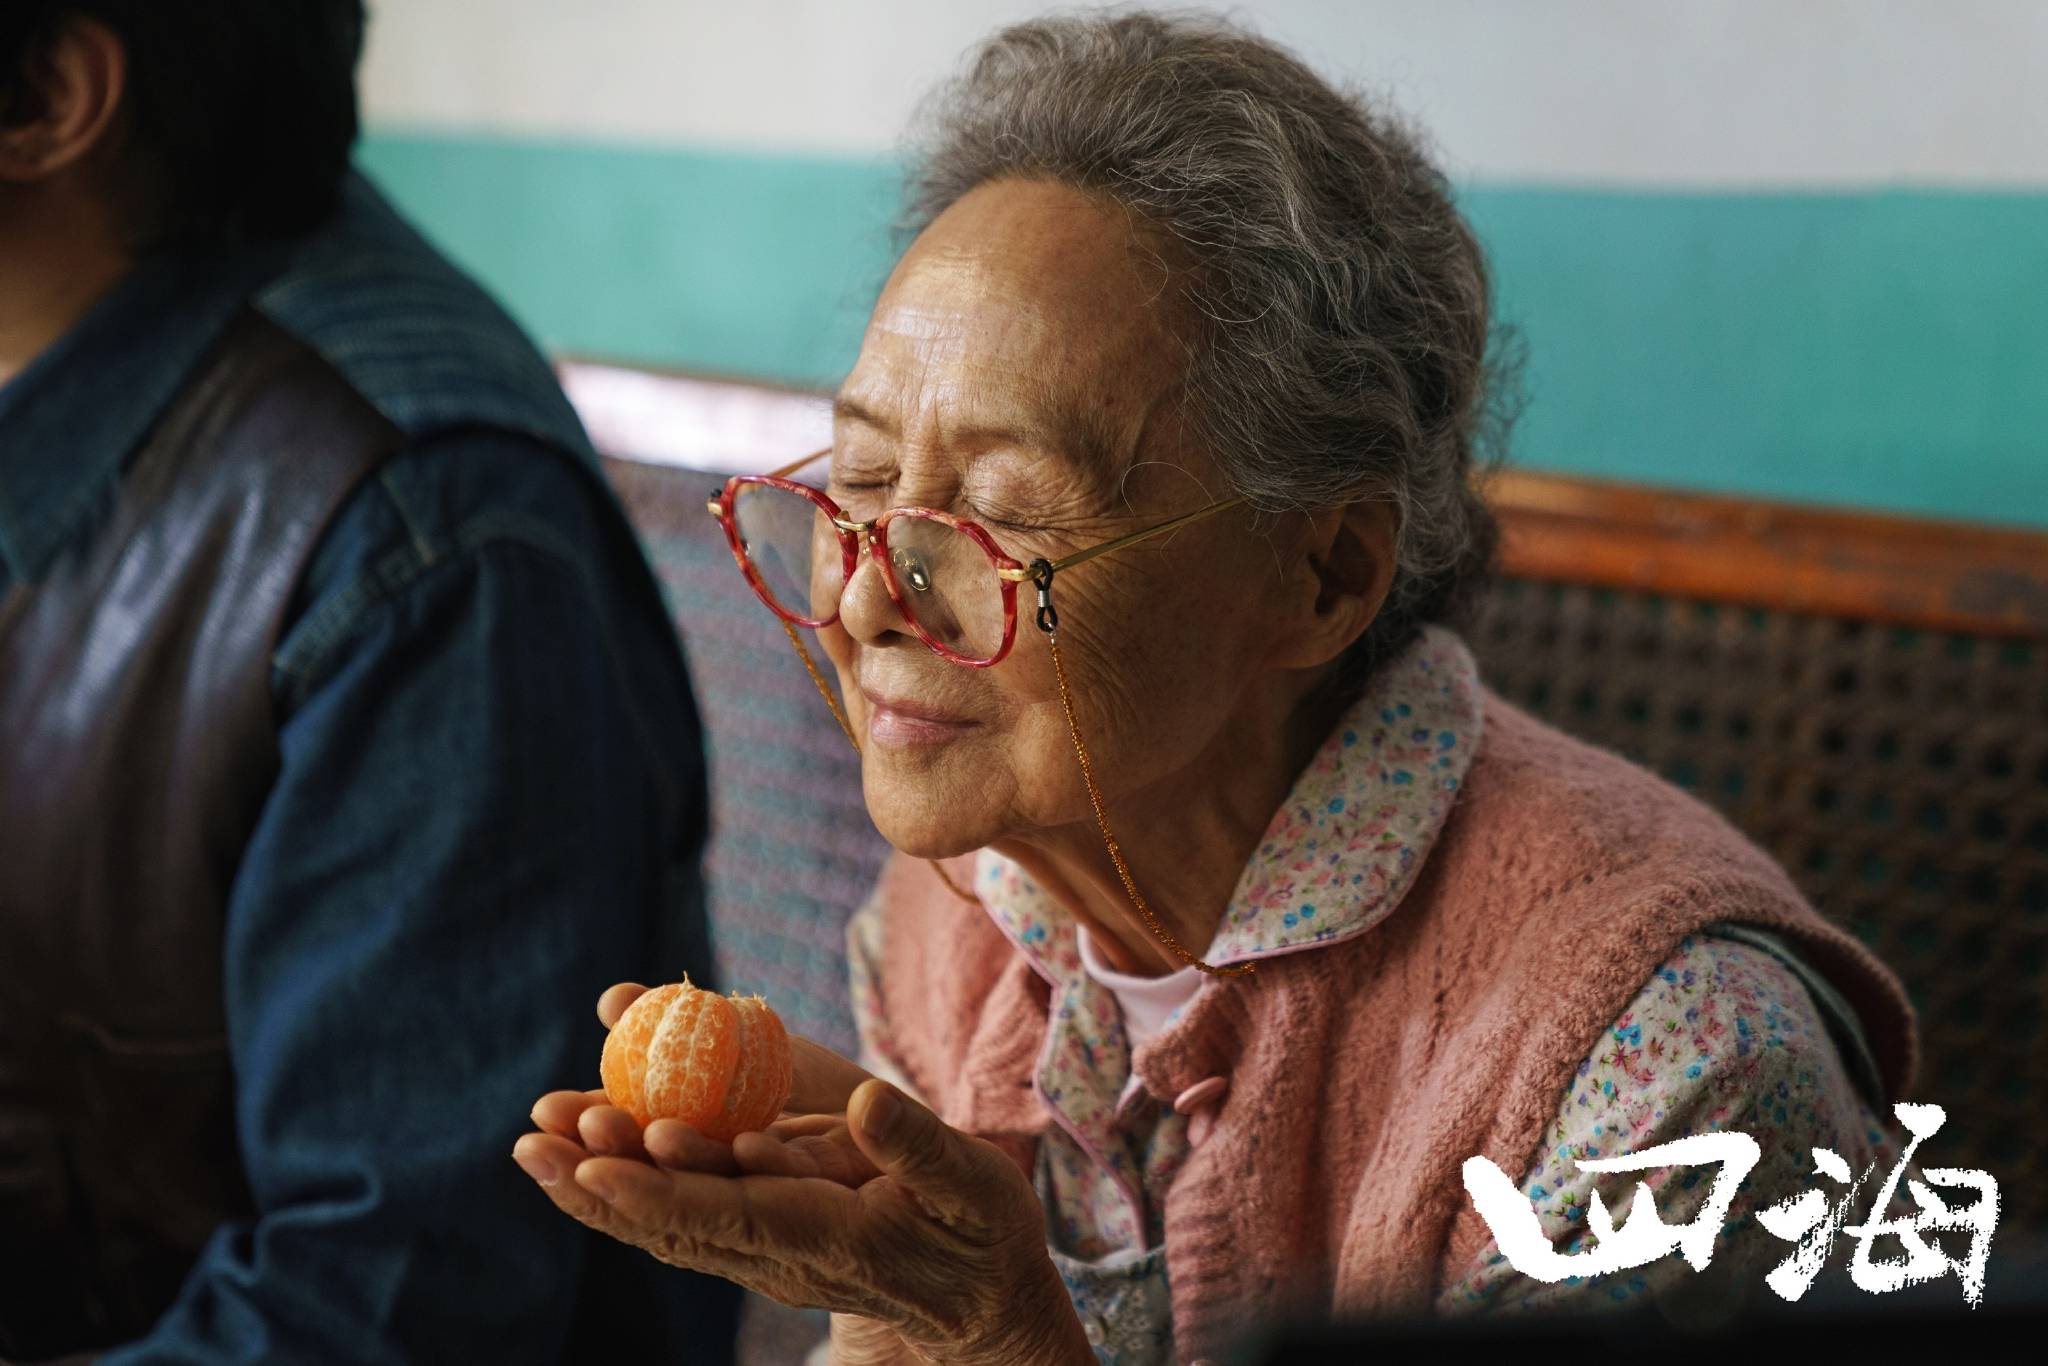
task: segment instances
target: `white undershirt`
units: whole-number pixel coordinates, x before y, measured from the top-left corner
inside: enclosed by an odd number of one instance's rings
[[[1201,971],[1192,965],[1159,977],[1143,977],[1116,972],[1103,962],[1086,927],[1075,925],[1080,960],[1087,975],[1108,989],[1115,997],[1121,1011],[1126,1038],[1131,1052],[1161,1032],[1173,1012],[1193,998],[1200,989]]]

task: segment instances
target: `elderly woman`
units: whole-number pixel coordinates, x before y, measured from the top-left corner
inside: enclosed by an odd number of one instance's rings
[[[1698,1273],[1675,1254],[1634,1272],[1545,1283],[1507,1265],[1465,1190],[1467,1157],[1500,1166],[1561,1252],[1592,1245],[1589,1159],[1728,1128],[1760,1145],[1713,1260],[1756,1278],[1790,1248],[1761,1236],[1752,1211],[1801,1188],[1818,1146],[1861,1168],[1890,1150],[1878,1116],[1911,1075],[1914,1021],[1895,978],[1805,903],[1779,868],[1703,806],[1639,769],[1545,727],[1487,690],[1450,624],[1488,568],[1494,527],[1470,480],[1491,412],[1488,287],[1479,248],[1411,134],[1327,86],[1287,53],[1219,22],[1138,15],[1041,20],[1000,33],[937,102],[912,201],[914,237],[883,290],[838,401],[822,491],[791,477],[734,480],[715,501],[740,562],[860,748],[867,808],[898,852],[849,930],[860,1064],[799,1042],[797,1088],[783,1122],[721,1146],[670,1120],[639,1130],[597,1092],[546,1096],[516,1154],[566,1212],[678,1264],[724,1275],[790,1304],[830,1307],[839,1360],[1154,1361],[1218,1351],[1253,1316],[1604,1304],[1687,1284]],[[1667,1225],[1686,1222],[1716,1185],[1703,1168],[1641,1172]],[[638,989],[618,987],[599,1006],[609,1022]],[[1601,1176],[1610,1209],[1635,1175]]]

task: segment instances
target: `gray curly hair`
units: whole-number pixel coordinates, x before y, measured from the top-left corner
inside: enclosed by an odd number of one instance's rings
[[[1334,693],[1349,698],[1429,621],[1456,621],[1490,574],[1498,531],[1475,486],[1476,469],[1493,464],[1511,425],[1512,333],[1490,326],[1489,279],[1482,251],[1416,134],[1356,93],[1339,93],[1287,51],[1212,14],[1139,12],[1044,17],[1003,29],[975,50],[963,73],[932,92],[912,123],[903,243],[976,186],[1002,178],[1047,179],[1110,197],[1174,240],[1187,264],[1177,285],[1200,335],[1189,339],[1182,412],[1190,431],[1215,456],[1235,491],[1262,512],[1315,511],[1371,498],[1391,501],[1398,519],[1397,564],[1387,604],[1330,676]]]

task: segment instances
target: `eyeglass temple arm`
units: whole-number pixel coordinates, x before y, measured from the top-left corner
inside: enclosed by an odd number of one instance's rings
[[[828,446],[803,457],[785,466],[770,472],[770,477],[785,478],[807,465],[829,454],[832,447]]]
[[[1233,497],[1181,515],[1167,521],[1083,550],[1049,563],[1055,573],[1096,557],[1169,531],[1244,502],[1243,497]],[[1022,582],[1032,580],[1034,576],[1029,566],[1017,569],[998,569],[998,574],[1005,579]]]

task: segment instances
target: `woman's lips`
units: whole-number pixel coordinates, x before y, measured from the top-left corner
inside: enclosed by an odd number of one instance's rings
[[[908,699],[888,699],[863,691],[868,703],[867,731],[870,739],[879,744],[910,747],[942,744],[958,738],[977,724],[973,720],[928,704]]]

